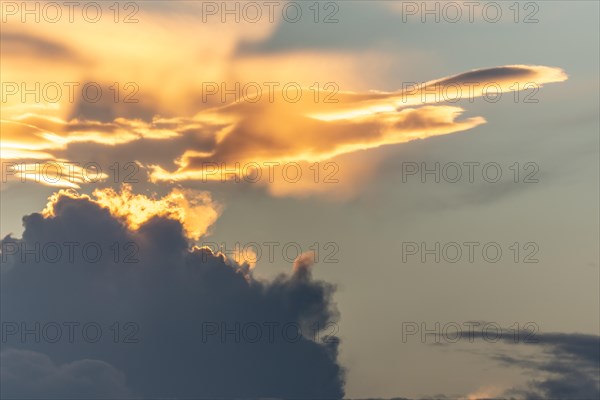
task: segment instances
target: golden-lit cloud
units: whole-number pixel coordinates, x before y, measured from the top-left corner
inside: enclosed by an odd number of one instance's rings
[[[160,147],[161,142],[201,132],[209,138],[210,145],[203,148],[180,148],[180,157],[175,160],[176,169],[149,162],[150,178],[153,182],[215,181],[228,175],[238,179],[257,174],[255,165],[277,165],[289,163],[312,163],[330,160],[338,156],[369,149],[468,130],[486,122],[483,117],[460,118],[463,108],[453,104],[456,99],[470,101],[479,97],[494,98],[499,94],[510,93],[529,89],[534,82],[538,87],[547,83],[564,81],[568,77],[561,69],[541,66],[512,65],[503,67],[476,70],[419,84],[411,82],[398,92],[369,92],[363,93],[337,92],[331,102],[317,102],[314,97],[325,97],[332,93],[321,90],[293,101],[284,98],[274,101],[263,95],[258,102],[253,92],[229,104],[201,111],[190,117],[164,118],[156,116],[149,123],[136,119],[117,118],[110,122],[104,122],[74,119],[66,121],[59,118],[27,113],[2,123],[9,131],[3,143],[9,154],[19,155],[23,151],[51,154],[53,150],[66,149],[72,143],[95,143],[112,146],[118,146],[142,140],[152,140]],[[298,180],[292,189],[285,179],[263,180],[259,183],[269,186],[273,194],[294,194],[300,191],[324,191],[306,180]]]
[[[214,201],[208,192],[185,189],[174,189],[164,197],[156,198],[134,193],[129,185],[123,185],[120,192],[110,188],[94,190],[92,196],[80,195],[72,191],[62,190],[53,194],[43,212],[44,217],[51,217],[55,215],[54,206],[62,195],[74,198],[86,198],[108,209],[111,214],[120,219],[130,229],[134,231],[139,229],[144,223],[155,217],[164,217],[180,221],[188,239],[196,240],[206,235],[221,213],[222,207]]]
[[[315,252],[311,251],[309,252],[305,252],[301,254],[294,260],[293,267],[293,272],[304,271],[308,271],[315,263],[316,257]]]
[[[397,91],[348,91],[353,87],[365,87],[364,54],[350,51],[325,51],[298,49],[284,52],[239,54],[240,46],[269,38],[282,22],[263,19],[257,23],[222,24],[218,17],[204,21],[202,2],[184,2],[170,8],[166,15],[160,4],[143,3],[136,14],[137,24],[116,23],[109,17],[92,24],[79,19],[71,23],[65,18],[57,23],[22,24],[14,18],[3,24],[2,47],[3,62],[0,68],[3,77],[2,110],[2,162],[19,163],[10,179],[19,180],[23,176],[17,169],[28,169],[36,162],[67,162],[80,154],[81,147],[96,148],[100,154],[126,153],[130,160],[147,169],[149,180],[156,183],[233,180],[253,181],[274,195],[303,196],[312,193],[350,193],[360,179],[371,174],[374,168],[345,163],[337,185],[323,185],[311,171],[315,163],[324,163],[361,151],[470,130],[486,122],[484,116],[463,117],[465,100],[513,93],[568,79],[562,69],[544,66],[511,65],[475,70],[422,83],[406,82]],[[291,164],[302,172],[298,179],[285,179],[278,173],[270,180],[264,177],[269,165],[284,166]],[[87,181],[70,176],[56,181],[38,180],[43,184],[77,189]],[[390,54],[372,54],[370,68],[382,72],[390,62]],[[101,89],[104,97],[99,102],[87,101],[81,89],[90,84]],[[139,144],[153,154],[170,145],[171,158],[149,157]],[[48,91],[24,94],[23,88],[47,87]],[[57,101],[48,101],[56,95],[58,89],[62,94]],[[263,177],[254,181],[260,167]],[[219,40],[206,40],[217,35]]]
[[[484,386],[469,394],[463,400],[483,400],[488,399],[497,398],[503,394],[507,390],[496,386]]]
[[[209,151],[186,150],[176,162],[178,169],[171,171],[153,165],[151,177],[154,181],[221,180],[239,163],[239,175],[256,175],[253,169],[243,167],[256,163],[263,165],[278,163],[304,162],[312,163],[328,160],[341,155],[369,149],[468,130],[485,123],[484,117],[459,118],[465,109],[451,104],[458,94],[450,94],[451,89],[457,91],[462,100],[469,100],[498,93],[509,93],[526,89],[529,83],[534,82],[538,85],[567,80],[566,73],[557,68],[518,65],[477,70],[420,84],[414,83],[401,91],[389,93],[358,93],[340,92],[336,102],[320,104],[308,98],[297,102],[251,103],[243,100],[223,107],[199,113],[194,118],[207,124],[213,123],[223,127],[216,135],[216,145]],[[275,185],[279,182],[268,182]]]

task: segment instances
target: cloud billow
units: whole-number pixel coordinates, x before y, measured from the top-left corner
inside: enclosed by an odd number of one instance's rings
[[[154,215],[135,229],[91,197],[63,193],[53,198],[44,214],[32,214],[25,217],[23,239],[8,236],[2,240],[3,260],[1,285],[2,329],[2,396],[13,398],[55,397],[60,398],[161,397],[192,398],[343,398],[344,370],[337,362],[339,339],[325,336],[324,330],[339,318],[332,299],[334,286],[311,278],[310,262],[270,281],[256,280],[247,265],[240,265],[205,248],[191,247],[182,222],[165,215]],[[37,260],[31,252],[23,259],[15,249],[35,249],[35,244],[78,242],[73,258],[51,263],[48,254]],[[103,251],[103,256],[93,262],[81,258],[80,247],[95,242]],[[135,254],[126,261],[123,251],[116,259],[113,251],[115,243],[123,248],[125,243],[135,243]],[[62,336],[56,341],[56,324],[62,328]],[[82,332],[84,326],[90,328],[84,336]]]

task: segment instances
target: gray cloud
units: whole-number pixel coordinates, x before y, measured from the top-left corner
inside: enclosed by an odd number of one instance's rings
[[[3,397],[26,399],[95,399],[99,398],[108,399],[115,399],[130,398],[134,395],[126,386],[123,374],[110,365],[102,361],[94,360],[80,360],[58,366],[53,363],[48,356],[37,352],[9,349],[0,353],[0,379]]]
[[[459,74],[454,76],[436,81],[436,83],[442,85],[463,84],[466,82],[481,82],[498,80],[503,79],[522,79],[535,78],[536,74],[529,68],[514,66],[506,66],[504,67],[481,69]]]
[[[548,359],[533,362],[528,368],[533,368],[550,373],[550,377],[543,380],[537,380],[531,381],[526,389],[516,388],[506,394],[515,394],[530,400],[553,399],[589,399],[600,398],[600,337],[593,335],[553,333],[547,333],[538,335],[539,340],[538,345],[542,346]],[[506,359],[503,361],[511,365],[523,365],[529,360],[514,360]]]
[[[310,268],[298,268],[271,281],[260,281],[252,277],[247,265],[238,265],[205,249],[189,248],[180,222],[155,216],[134,232],[90,199],[61,196],[53,203],[54,216],[48,217],[37,213],[24,217],[23,239],[5,238],[1,243],[20,243],[30,250],[37,244],[76,242],[80,244],[95,243],[104,251],[98,262],[86,262],[76,250],[73,262],[64,261],[53,263],[45,256],[37,262],[31,254],[23,261],[19,254],[5,255],[1,283],[1,299],[3,331],[2,348],[7,359],[40,358],[47,366],[46,379],[59,394],[69,386],[56,383],[56,377],[70,371],[87,368],[91,389],[120,370],[129,389],[143,397],[243,398],[269,397],[292,398],[343,398],[344,371],[337,363],[338,341],[334,336],[324,340],[313,337],[315,327],[325,336],[324,329],[339,318],[332,299],[334,289],[330,284],[312,279]],[[29,392],[18,384],[35,372],[31,362],[23,368],[8,367],[14,384],[2,386],[2,396],[27,396]],[[75,321],[75,340],[69,343],[65,327],[61,340],[51,343],[44,338],[44,326]],[[124,263],[122,256],[116,263],[110,248],[116,244],[122,249],[126,243],[136,243],[135,263]],[[91,323],[101,326],[102,336],[94,343],[81,339],[80,328]],[[7,334],[7,327],[34,329],[36,322],[41,324],[41,339],[37,341],[34,335]],[[253,335],[255,325],[261,327],[262,334],[257,342],[244,339]],[[114,342],[114,322],[120,322],[120,339]],[[272,341],[267,333],[267,325],[275,326]],[[123,340],[135,333],[133,342]],[[208,328],[219,330],[218,334],[211,334]],[[39,353],[15,353],[15,351],[27,351]]]
[[[514,387],[503,394],[512,398],[532,400],[553,399],[595,399],[600,398],[600,336],[576,333],[537,333],[532,336],[530,332],[522,332],[520,337],[528,337],[523,343],[530,346],[536,346],[542,348],[542,355],[535,358],[524,358],[510,354],[502,353],[493,355],[492,358],[506,365],[518,367],[528,370],[544,372],[548,374],[547,378],[531,380],[526,387]],[[507,331],[501,339],[504,343],[515,345],[514,335]],[[483,339],[482,332],[474,331],[473,338]]]

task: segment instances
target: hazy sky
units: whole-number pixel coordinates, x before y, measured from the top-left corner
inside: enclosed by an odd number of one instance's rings
[[[2,1],[2,119],[2,370],[3,395],[10,397],[114,396],[349,398],[476,398],[510,396],[517,398],[592,398],[600,393],[597,355],[600,330],[599,201],[599,5],[595,1],[481,2],[340,1],[248,2],[223,2],[159,1],[82,3],[71,10],[62,3],[30,2],[28,15],[20,2]],[[81,321],[133,321],[139,325],[140,344],[127,346],[32,342],[10,332],[10,323]],[[200,339],[208,321],[274,321],[321,326],[320,336],[334,334],[340,341],[303,340],[298,344],[248,343],[216,350]],[[88,274],[88,266],[21,257],[22,246],[84,239],[105,245],[135,242],[141,263],[129,271],[104,261]],[[87,166],[62,169],[62,180],[54,179],[54,163]],[[207,245],[209,262],[196,260]],[[457,325],[464,337],[453,341]],[[498,327],[503,336],[491,341]],[[31,365],[45,364],[42,373]]]

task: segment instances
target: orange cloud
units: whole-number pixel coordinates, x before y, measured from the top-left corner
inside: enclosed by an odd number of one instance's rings
[[[302,176],[292,182],[277,175],[272,179],[259,179],[256,183],[275,195],[304,195],[311,193],[351,193],[359,178],[368,176],[373,168],[346,164],[337,185],[322,185],[310,169],[316,162],[323,163],[360,151],[469,130],[486,122],[483,115],[460,119],[465,110],[454,101],[514,92],[568,79],[562,69],[544,66],[511,65],[475,70],[422,83],[408,83],[394,92],[352,92],[342,89],[350,87],[365,87],[364,55],[349,51],[335,52],[300,50],[279,53],[241,55],[238,51],[242,44],[265,39],[275,32],[280,21],[261,20],[257,23],[223,24],[218,18],[202,19],[202,4],[185,2],[169,8],[169,14],[163,14],[160,5],[142,4],[135,16],[140,22],[131,24],[116,23],[109,17],[92,24],[79,19],[71,23],[66,18],[56,23],[23,24],[15,17],[3,25],[1,71],[3,78],[2,161],[6,162],[67,161],[83,146],[101,146],[103,153],[122,150],[148,169],[150,180],[156,182],[212,181],[226,179],[246,179],[257,174],[256,166],[296,163],[302,167]],[[29,88],[55,82],[64,93],[56,102],[48,101],[47,96],[23,95],[20,84]],[[159,149],[166,145],[177,146],[169,160],[141,158],[146,155],[134,148],[138,142]],[[102,101],[90,104],[82,100],[81,87],[87,82],[94,82],[104,89]],[[371,53],[369,68],[384,70],[392,57],[388,54]],[[126,84],[134,82],[139,91],[134,103],[124,102]],[[251,82],[250,89],[222,98],[222,84],[229,89]],[[75,178],[45,184],[76,188],[85,183]],[[207,97],[207,82],[219,88],[219,94]],[[121,101],[114,101],[116,81]],[[276,84],[272,92],[265,85],[266,81]],[[71,93],[72,82],[80,84]],[[219,36],[218,42],[205,38]]]
[[[505,389],[499,387],[493,386],[486,386],[478,389],[472,393],[468,394],[463,400],[482,400],[496,398],[504,393]]]
[[[173,170],[159,164],[148,164],[152,182],[210,181],[228,179],[244,179],[257,174],[257,167],[290,163],[307,164],[326,161],[342,155],[364,150],[468,130],[485,123],[484,117],[459,118],[465,109],[451,104],[457,97],[470,100],[479,97],[488,97],[491,88],[493,96],[498,93],[509,93],[527,89],[532,82],[539,86],[548,83],[564,81],[568,77],[561,69],[542,66],[511,65],[503,67],[476,70],[419,84],[411,83],[402,90],[388,93],[378,92],[355,93],[340,92],[329,102],[315,101],[315,96],[325,98],[330,92],[309,90],[310,95],[301,96],[298,101],[282,100],[286,95],[281,92],[279,102],[263,95],[258,102],[253,92],[227,105],[201,111],[192,117],[167,118],[155,117],[150,123],[135,119],[117,118],[111,122],[104,122],[74,119],[66,121],[60,118],[27,113],[2,122],[9,132],[3,143],[9,154],[17,157],[31,153],[49,154],[75,143],[95,143],[117,147],[143,139],[156,141],[156,147],[163,141],[202,133],[210,144],[203,148],[180,147],[181,155],[175,162],[177,168]],[[324,192],[329,188],[312,184],[304,172],[304,178],[294,181],[295,186],[288,185],[289,180],[278,178],[257,180],[275,195],[298,194],[304,192]],[[64,185],[74,187],[79,182]],[[352,185],[351,179],[345,183]]]
[[[243,99],[227,106],[201,112],[194,117],[197,122],[221,127],[216,134],[216,145],[209,151],[186,150],[177,161],[178,168],[171,172],[159,166],[152,166],[151,179],[155,181],[221,180],[237,163],[241,164],[238,175],[255,175],[253,168],[242,168],[246,164],[261,163],[317,162],[358,151],[463,131],[485,123],[484,117],[474,117],[463,120],[457,119],[464,112],[463,108],[446,104],[433,104],[446,102],[449,90],[471,89],[461,95],[465,100],[489,95],[490,87],[499,94],[527,89],[530,82],[541,84],[564,81],[567,77],[561,69],[549,67],[514,65],[473,71],[420,84],[413,84],[401,91],[388,93],[360,93],[340,92],[336,102],[320,104],[309,98],[294,102],[250,102]]]
[[[193,240],[197,240],[208,233],[209,229],[217,220],[222,210],[221,206],[212,199],[210,193],[185,189],[174,189],[162,198],[155,198],[133,193],[129,185],[123,185],[120,193],[110,188],[94,190],[93,197],[85,195],[80,195],[72,191],[61,190],[51,196],[47,205],[43,212],[44,217],[54,217],[54,206],[62,195],[74,198],[87,198],[103,207],[107,208],[112,215],[117,217],[133,231],[137,230],[146,222],[154,217],[164,217],[176,220],[182,223],[186,236]]]

